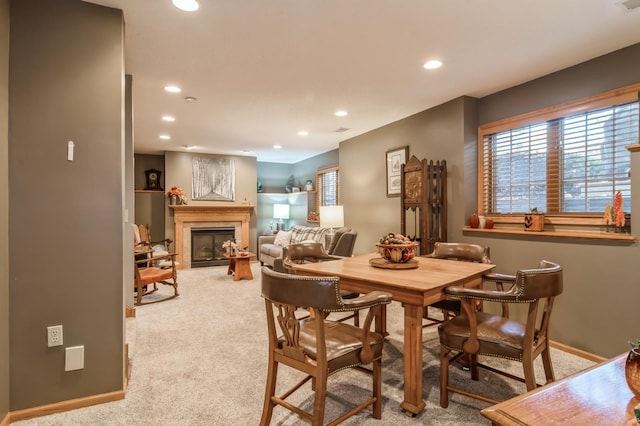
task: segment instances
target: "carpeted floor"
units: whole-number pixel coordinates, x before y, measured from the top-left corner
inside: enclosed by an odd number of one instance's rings
[[[123,400],[14,423],[24,425],[258,425],[261,414],[267,363],[267,352],[264,304],[260,296],[260,268],[256,262],[252,266],[254,279],[235,282],[226,273],[226,267],[198,268],[179,272],[180,296],[176,299],[136,308],[136,319],[128,320],[128,340],[131,346],[132,372],[126,396]],[[388,307],[388,337],[385,343],[383,366],[383,418],[379,421],[372,418],[369,408],[343,424],[350,425],[395,425],[399,424],[452,425],[487,425],[491,423],[478,412],[488,404],[457,395],[452,396],[449,408],[443,410],[439,405],[438,339],[435,326],[424,330],[424,398],[427,404],[426,409],[416,418],[407,417],[399,407],[402,397],[402,307],[394,302]],[[369,378],[352,371],[345,371],[331,377],[329,384],[329,397],[326,420],[332,420],[351,398],[362,398],[369,390]],[[524,385],[480,370],[481,380],[472,385],[483,388],[499,398],[506,399],[525,391]],[[557,379],[593,365],[591,361],[555,350],[552,355]],[[297,425],[305,423],[298,417],[276,406],[272,425]],[[311,391],[306,387],[292,400],[309,405],[312,401]],[[281,381],[291,383],[300,376],[282,366]],[[467,373],[452,368],[451,380],[469,382]],[[510,364],[513,371],[521,375],[520,364],[498,359],[499,365]],[[538,358],[535,372],[542,373],[542,366]],[[172,290],[164,287],[161,292]]]

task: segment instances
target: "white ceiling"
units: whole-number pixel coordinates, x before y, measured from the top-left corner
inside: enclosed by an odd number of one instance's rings
[[[640,38],[640,8],[630,11],[618,0],[201,0],[198,12],[186,12],[176,9],[169,0],[91,0],[91,2],[124,10],[126,73],[133,75],[135,153],[155,153],[184,150],[184,146],[196,146],[191,152],[255,156],[260,161],[291,163],[337,148],[340,142],[463,95],[481,97],[639,42]],[[434,57],[444,62],[442,69],[427,71],[421,65]],[[162,88],[169,83],[183,88],[180,94],[167,93]],[[177,121],[165,124],[160,116],[172,114]],[[346,109],[348,117],[333,116],[337,109]],[[168,142],[158,138],[162,132],[172,135]],[[197,103],[186,103],[185,96],[197,97]],[[297,136],[299,130],[308,130],[309,136]],[[281,150],[272,149],[275,144],[283,145]]]

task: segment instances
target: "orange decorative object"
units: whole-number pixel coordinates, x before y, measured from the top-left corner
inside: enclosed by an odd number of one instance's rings
[[[479,226],[479,218],[477,214],[475,213],[474,213],[470,216],[469,223],[471,228],[478,228]]]
[[[625,223],[624,213],[623,206],[623,200],[622,195],[620,191],[615,194],[613,206],[614,210],[614,222],[616,227],[623,227]]]
[[[629,388],[639,401],[640,399],[640,348],[633,348],[629,353],[626,360],[625,367],[625,378]]]

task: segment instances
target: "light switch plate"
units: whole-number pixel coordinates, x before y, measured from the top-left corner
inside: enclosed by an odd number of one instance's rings
[[[70,371],[82,369],[84,368],[84,344],[83,345],[70,347],[65,348],[65,371]]]

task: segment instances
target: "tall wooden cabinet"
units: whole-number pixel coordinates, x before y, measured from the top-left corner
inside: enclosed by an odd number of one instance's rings
[[[446,161],[435,161],[419,160],[413,155],[406,164],[402,165],[401,182],[401,233],[410,237],[418,242],[421,255],[427,254],[433,251],[434,243],[440,241],[447,241],[447,222]]]

